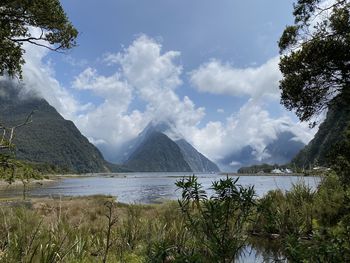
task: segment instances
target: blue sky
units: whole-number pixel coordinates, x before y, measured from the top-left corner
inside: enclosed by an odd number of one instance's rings
[[[242,104],[241,98],[222,96],[217,97],[206,93],[199,93],[190,86],[186,73],[196,68],[211,58],[220,59],[225,62],[231,63],[237,67],[245,67],[260,65],[278,54],[277,41],[284,27],[292,22],[292,1],[285,1],[269,0],[265,1],[253,0],[244,1],[222,0],[218,1],[208,0],[157,0],[145,1],[129,0],[117,1],[113,0],[102,1],[78,1],[64,0],[62,4],[72,22],[81,32],[78,40],[79,46],[68,53],[78,63],[83,62],[98,69],[101,74],[111,73],[111,69],[100,63],[101,56],[106,53],[120,51],[123,46],[128,46],[139,34],[144,34],[160,41],[164,50],[175,50],[182,53],[178,60],[184,68],[183,85],[177,92],[181,96],[187,95],[193,100],[206,106],[207,110],[206,121],[214,118],[223,119],[225,115],[217,113],[216,108],[224,108],[228,112],[237,111]],[[66,58],[59,55],[54,57],[57,73],[63,77],[58,78],[68,87],[71,80],[81,69],[75,65],[67,72]],[[94,98],[82,96],[86,100],[94,100]],[[139,103],[133,105],[138,108]]]
[[[80,33],[77,47],[64,54],[52,53],[27,46],[27,63],[24,68],[24,79],[29,89],[34,89],[51,103],[64,117],[73,121],[84,135],[99,148],[110,161],[123,145],[136,136],[152,120],[168,120],[172,122],[180,134],[202,152],[211,158],[216,160],[248,144],[254,145],[258,153],[283,130],[294,130],[296,138],[307,143],[315,132],[308,130],[307,125],[298,123],[294,114],[287,112],[279,103],[278,81],[281,77],[278,68],[278,51],[277,42],[285,26],[292,23],[292,1],[264,0],[247,0],[243,1],[223,0],[149,0],[145,1],[127,0],[62,0],[62,4],[67,14]]]

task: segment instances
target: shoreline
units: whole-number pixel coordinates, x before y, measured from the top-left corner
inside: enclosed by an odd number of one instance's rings
[[[9,183],[4,180],[0,180],[0,190],[12,189],[24,187],[22,181],[18,179],[11,183]],[[45,178],[43,179],[39,179],[31,180],[27,185],[27,187],[32,187],[39,186],[48,185],[57,181],[57,180],[49,178],[50,179]]]
[[[221,172],[217,174],[221,176],[225,175],[232,176],[238,176],[236,177],[243,176],[292,176],[303,177],[307,177],[311,175],[307,175],[300,173],[244,173],[226,172]]]

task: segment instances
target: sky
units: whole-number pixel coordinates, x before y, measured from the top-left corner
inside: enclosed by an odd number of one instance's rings
[[[300,123],[294,114],[285,110],[280,104],[280,94],[278,83],[281,77],[278,67],[279,55],[277,42],[284,28],[293,22],[292,11],[293,1],[262,0],[150,0],[146,1],[126,0],[61,0],[62,4],[69,18],[79,31],[78,46],[64,54],[51,52],[41,48],[25,45],[24,83],[27,89],[34,90],[51,104],[67,119],[72,120],[82,133],[101,150],[106,159],[112,161],[123,145],[137,136],[150,121],[170,121],[183,137],[205,155],[215,161],[249,144],[255,147],[258,155],[263,153],[265,146],[276,138],[279,132],[293,130],[297,139],[306,143],[313,137],[315,130],[310,130],[307,123]]]

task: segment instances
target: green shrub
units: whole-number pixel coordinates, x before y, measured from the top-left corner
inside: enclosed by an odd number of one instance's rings
[[[220,179],[219,181],[213,182],[212,187],[214,194],[208,198],[206,193],[198,182],[196,176],[191,177],[177,182],[176,184],[182,191],[182,199],[178,201],[185,218],[187,227],[192,234],[202,243],[200,254],[206,255],[206,262],[232,262],[246,243],[246,224],[251,218],[255,204],[254,199],[254,191],[253,187],[244,187],[237,184],[238,178],[234,181],[232,178]]]

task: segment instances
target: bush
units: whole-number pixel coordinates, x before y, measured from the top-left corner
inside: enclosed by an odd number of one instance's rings
[[[182,199],[178,201],[183,214],[184,214],[186,225],[189,230],[202,243],[199,247],[201,255],[205,255],[206,262],[231,262],[237,257],[238,253],[244,246],[246,242],[246,224],[251,218],[255,204],[253,187],[244,187],[237,184],[238,178],[234,180],[231,178],[222,179],[212,184],[213,195],[208,198],[206,193],[198,182],[196,176],[191,177],[177,182],[176,184],[182,191]]]

